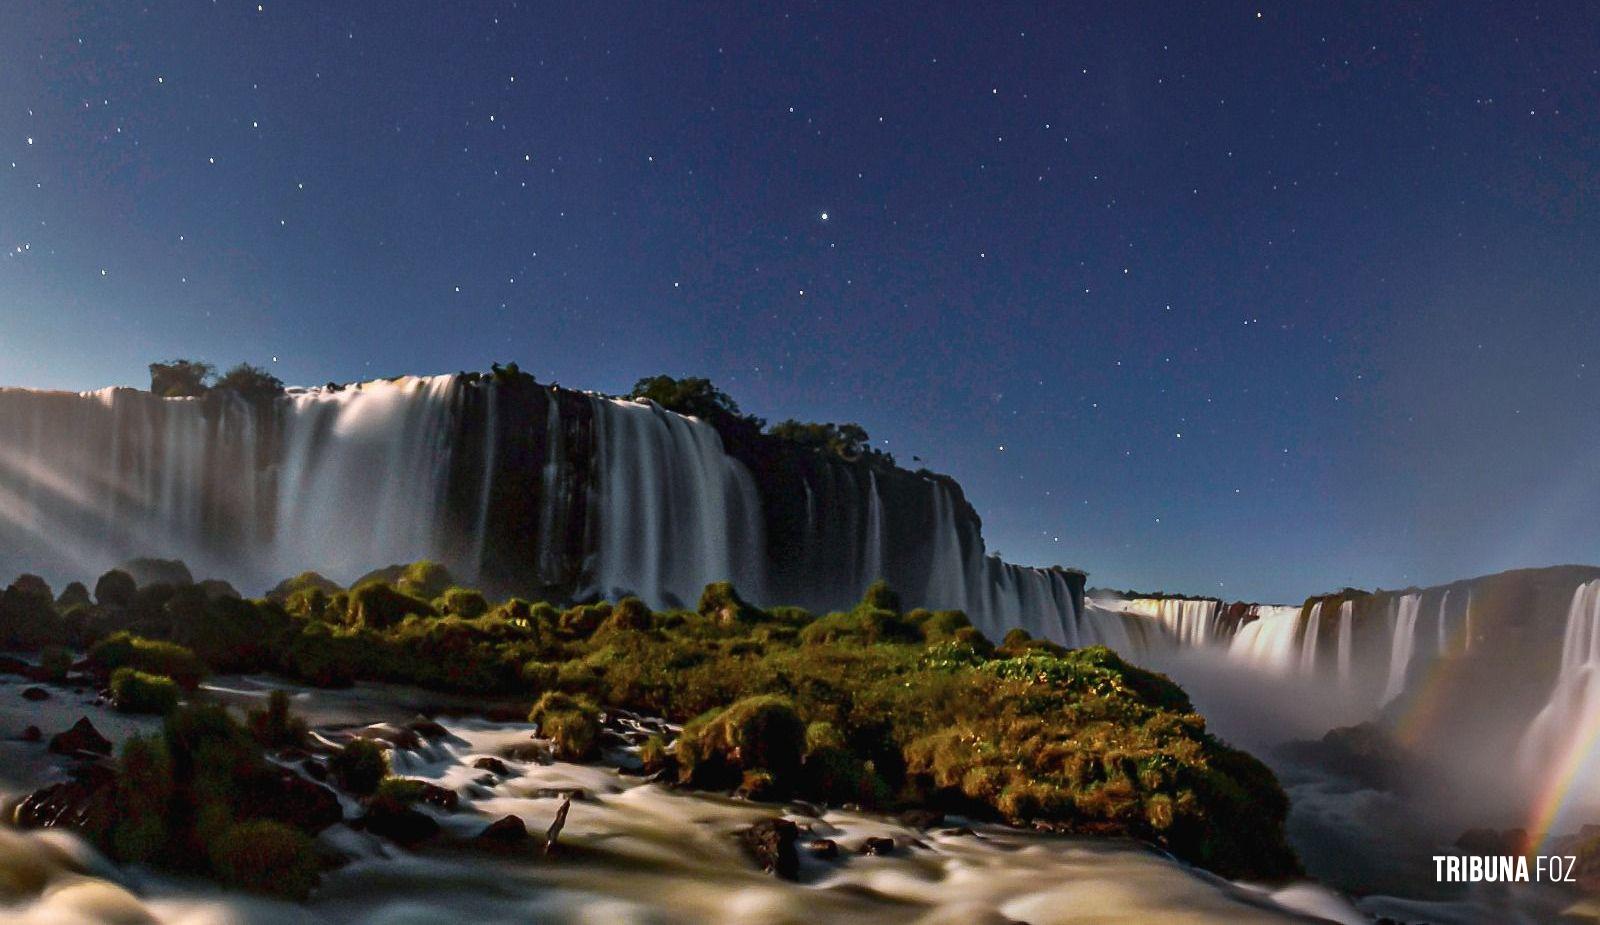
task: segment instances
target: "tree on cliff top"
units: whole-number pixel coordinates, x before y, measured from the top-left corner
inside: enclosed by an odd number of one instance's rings
[[[284,392],[283,382],[263,369],[246,363],[240,363],[230,369],[216,381],[214,388],[219,391],[231,391],[240,397],[249,401],[271,400]]]
[[[663,374],[638,380],[628,397],[638,399],[648,399],[669,410],[682,414],[696,417],[714,424],[729,418],[746,420],[760,426],[760,420],[743,414],[735,401],[705,378],[693,377],[677,379]]]
[[[150,391],[159,397],[194,397],[202,395],[207,391],[207,380],[211,378],[215,370],[212,364],[184,359],[175,359],[165,363],[151,363],[148,367],[151,378]]]

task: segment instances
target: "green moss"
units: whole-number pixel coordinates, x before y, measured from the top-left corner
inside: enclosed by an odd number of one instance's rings
[[[304,900],[317,884],[319,867],[314,844],[305,834],[289,826],[266,820],[253,820],[229,826],[212,844],[210,852],[211,865],[218,879],[230,886],[248,891],[297,900]]]
[[[557,756],[565,760],[585,760],[597,754],[600,732],[600,710],[589,698],[553,691],[543,695],[530,711],[528,720],[538,725],[540,735],[551,740]]]
[[[489,612],[490,606],[484,595],[478,591],[459,587],[450,587],[435,602],[436,609],[443,613],[468,619],[480,617]]]
[[[207,673],[206,666],[192,651],[174,643],[143,638],[124,632],[118,632],[90,647],[89,660],[96,669],[108,675],[119,668],[128,667],[150,674],[164,675],[186,690],[194,690]]]
[[[747,770],[768,772],[776,792],[788,793],[798,784],[807,731],[789,699],[772,695],[761,695],[738,700],[724,710],[697,719],[686,726],[678,746],[678,757],[685,782],[704,787],[725,787],[737,782]]]
[[[172,711],[178,704],[181,694],[179,686],[171,679],[165,676],[148,674],[129,667],[122,667],[113,672],[110,683],[113,700],[118,710],[127,713],[139,713],[163,715]]]
[[[64,682],[71,668],[73,661],[70,651],[60,646],[47,646],[40,652],[40,669],[47,680],[57,683]]]
[[[362,628],[383,629],[395,625],[410,615],[436,616],[437,612],[427,601],[381,582],[369,582],[358,587],[351,592],[347,620],[353,626]]]

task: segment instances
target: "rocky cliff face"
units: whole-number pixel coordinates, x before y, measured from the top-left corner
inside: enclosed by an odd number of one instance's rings
[[[562,599],[638,593],[657,606],[692,604],[703,584],[729,578],[752,599],[826,609],[848,605],[874,579],[885,578],[911,606],[965,609],[992,634],[1016,626],[1061,642],[1100,641],[1079,628],[1084,576],[1079,571],[1015,567],[985,554],[979,518],[953,479],[894,467],[879,459],[848,460],[754,432],[727,433],[656,406],[540,385],[527,377],[455,375],[292,391],[280,399],[252,403],[216,393],[199,399],[163,399],[128,388],[81,394],[0,389],[0,571],[43,568],[62,578],[82,578],[136,554],[183,558],[203,574],[223,576],[255,590],[309,567],[346,580],[387,563],[432,557],[492,589]]]

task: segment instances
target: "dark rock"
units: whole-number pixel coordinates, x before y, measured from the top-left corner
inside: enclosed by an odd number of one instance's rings
[[[476,759],[473,763],[474,768],[487,771],[502,777],[509,776],[511,772],[507,765],[501,759],[490,756],[486,756]]]
[[[929,809],[912,809],[901,814],[900,820],[909,827],[919,829],[928,829],[944,824],[945,817],[943,813]]]
[[[370,803],[365,814],[360,821],[367,831],[409,847],[425,841],[438,833],[439,825],[435,820],[399,801],[383,797],[376,797]]]
[[[459,795],[453,790],[423,780],[421,784],[421,791],[420,800],[425,803],[450,812],[455,811],[459,806]]]
[[[36,743],[42,741],[42,732],[38,726],[30,725],[23,730],[20,737],[23,742]]]
[[[882,856],[893,854],[896,849],[896,842],[892,837],[880,836],[869,836],[861,846],[860,853],[865,855]]]
[[[48,690],[37,686],[30,686],[22,691],[21,696],[26,700],[33,702],[43,701],[49,699],[51,695]]]
[[[738,833],[742,844],[753,859],[764,871],[789,880],[796,880],[798,873],[798,856],[795,845],[799,830],[794,822],[780,817],[760,821]]]
[[[558,840],[570,810],[571,800],[566,798],[559,808],[551,824],[547,829],[543,851],[544,855],[552,855],[556,850]]]
[[[553,754],[549,746],[541,743],[533,742],[515,743],[503,747],[500,751],[500,755],[508,759],[545,765],[553,763]]]
[[[70,729],[51,738],[48,748],[53,753],[65,755],[74,755],[86,753],[108,756],[112,753],[112,743],[99,733],[87,717],[81,717]]]
[[[951,837],[975,837],[977,833],[969,827],[965,826],[943,829],[940,834]]]
[[[441,724],[431,719],[420,716],[407,724],[406,728],[426,740],[444,738],[449,736],[448,730]]]
[[[239,781],[240,803],[256,816],[284,823],[311,834],[315,834],[343,820],[343,811],[337,795],[327,786],[305,778],[289,769],[274,766],[262,773],[247,776]]]
[[[837,858],[839,854],[839,848],[836,842],[830,839],[820,838],[809,841],[807,847],[814,857],[829,860]]]
[[[522,819],[515,815],[507,815],[493,822],[475,837],[474,842],[487,848],[503,850],[523,847],[528,843],[530,836]]]
[[[1355,726],[1335,728],[1318,740],[1291,741],[1278,748],[1280,756],[1292,762],[1325,769],[1371,789],[1400,793],[1414,776],[1410,768],[1411,763],[1404,749],[1382,728],[1374,723],[1364,723]]]
[[[95,841],[108,833],[115,820],[115,770],[109,765],[98,761],[78,766],[70,780],[41,788],[23,799],[16,808],[12,822],[20,828],[64,827],[73,829]]]
[[[12,656],[0,656],[0,674],[8,674],[26,677],[32,677],[34,666],[27,662]]]
[[[325,762],[316,758],[307,757],[300,765],[307,775],[318,781],[326,781],[330,775]]]

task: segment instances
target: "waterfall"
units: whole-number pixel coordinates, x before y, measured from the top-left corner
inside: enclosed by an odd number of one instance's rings
[[[559,404],[553,392],[544,389],[546,400],[545,458],[541,470],[540,486],[539,535],[542,544],[537,559],[538,579],[547,584],[554,584],[561,579],[563,545],[556,538],[565,536],[565,513],[571,509],[571,499],[568,490],[570,482],[566,474],[562,420]]]
[[[1292,674],[1297,666],[1295,643],[1302,608],[1293,606],[1253,605],[1254,619],[1241,626],[1229,644],[1228,655],[1230,660],[1280,676]]]
[[[1300,672],[1309,675],[1315,671],[1317,658],[1317,646],[1323,602],[1319,600],[1312,605],[1302,643],[1300,662]]]
[[[876,472],[869,470],[869,480],[865,554],[863,560],[863,574],[858,585],[862,587],[885,577],[884,568],[884,516],[882,499],[879,491]]]
[[[1569,605],[1558,674],[1549,698],[1528,729],[1518,749],[1517,759],[1520,772],[1536,780],[1553,779],[1575,768],[1600,726],[1600,655],[1600,578],[1580,585],[1576,590]]]
[[[1447,628],[1448,624],[1447,615],[1447,607],[1450,591],[1446,590],[1441,598],[1438,613],[1437,630],[1438,644],[1437,648],[1438,654],[1441,658],[1447,654],[1448,640]]]
[[[724,453],[719,435],[709,424],[663,410],[655,404],[590,396],[596,439],[592,534],[594,591],[606,597],[635,592],[653,603],[692,604],[708,581],[731,579],[747,596],[762,599],[762,573],[757,558],[764,547],[755,482],[743,465]]]
[[[1388,677],[1382,702],[1389,703],[1404,690],[1414,647],[1416,626],[1421,604],[1421,592],[1404,594],[1395,607]]]
[[[1212,642],[1216,621],[1221,605],[1219,601],[1203,599],[1165,598],[1138,598],[1126,602],[1124,611],[1155,619],[1170,633],[1179,644],[1197,647],[1207,646]]]
[[[1352,672],[1353,640],[1353,622],[1354,612],[1353,601],[1347,600],[1341,603],[1338,618],[1339,623],[1337,644],[1338,676],[1342,686],[1350,680]]]

